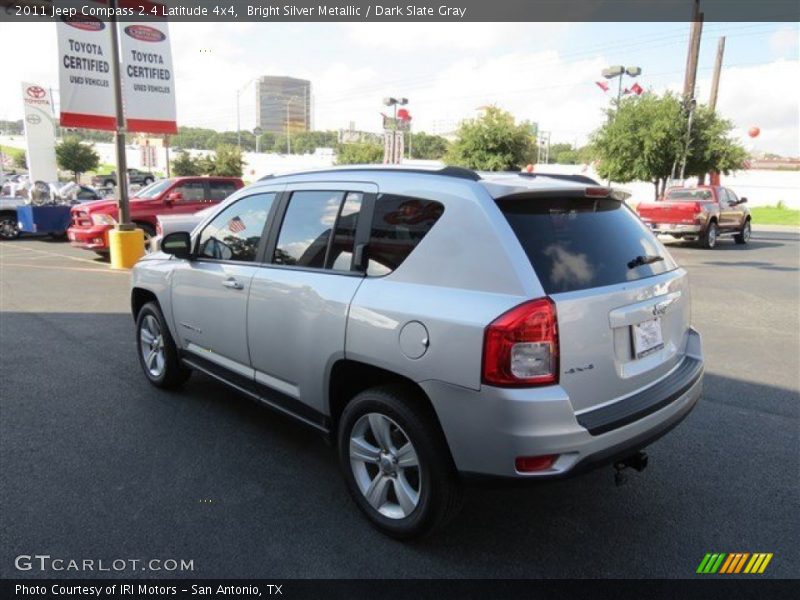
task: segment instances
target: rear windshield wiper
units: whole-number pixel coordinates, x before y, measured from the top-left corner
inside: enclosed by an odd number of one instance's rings
[[[644,265],[664,260],[663,256],[653,255],[640,255],[635,258],[627,263],[628,268],[631,269]]]

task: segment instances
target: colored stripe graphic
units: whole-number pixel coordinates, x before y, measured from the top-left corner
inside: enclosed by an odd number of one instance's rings
[[[737,574],[741,573],[750,574],[762,574],[773,557],[773,553],[755,553],[738,552],[734,553],[706,553],[697,568],[695,573],[702,574]]]

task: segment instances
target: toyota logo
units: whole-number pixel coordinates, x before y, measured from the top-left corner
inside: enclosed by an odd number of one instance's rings
[[[40,116],[35,114],[31,114],[26,116],[26,120],[29,124],[34,125],[40,124],[42,120]]]
[[[31,98],[40,99],[44,97],[46,93],[45,89],[39,86],[29,86],[26,91]]]

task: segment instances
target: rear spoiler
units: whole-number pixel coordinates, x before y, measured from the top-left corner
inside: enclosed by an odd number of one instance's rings
[[[577,174],[560,174],[536,172],[520,172],[519,175],[525,177],[529,177],[533,178],[538,177],[544,177],[567,181],[572,181],[578,183],[584,183],[597,186],[601,185],[599,182],[588,176]]]

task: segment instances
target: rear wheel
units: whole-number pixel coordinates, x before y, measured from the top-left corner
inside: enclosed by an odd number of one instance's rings
[[[340,420],[338,443],[342,471],[349,490],[359,508],[376,528],[395,539],[410,539],[424,535],[442,527],[457,513],[461,502],[460,485],[443,435],[413,390],[400,386],[386,386],[367,390],[356,396],[346,407]]]
[[[716,222],[711,222],[705,232],[701,235],[700,242],[701,246],[707,249],[713,249],[716,245],[718,238],[719,230]]]
[[[737,244],[746,244],[750,241],[751,233],[751,223],[749,219],[743,224],[742,228],[738,234],[734,235],[734,239]]]
[[[152,384],[161,388],[174,388],[179,386],[187,380],[192,372],[180,364],[176,346],[167,326],[159,306],[154,302],[149,302],[142,307],[137,317],[136,332],[136,338],[139,361],[145,375]]]
[[[136,226],[143,230],[144,244],[144,248],[145,254],[149,254],[151,251],[151,241],[155,234],[155,230],[152,226],[147,223],[136,223]]]
[[[18,227],[18,220],[15,212],[7,212],[3,213],[0,213],[0,240],[8,241],[13,240],[18,238],[20,234]]]

